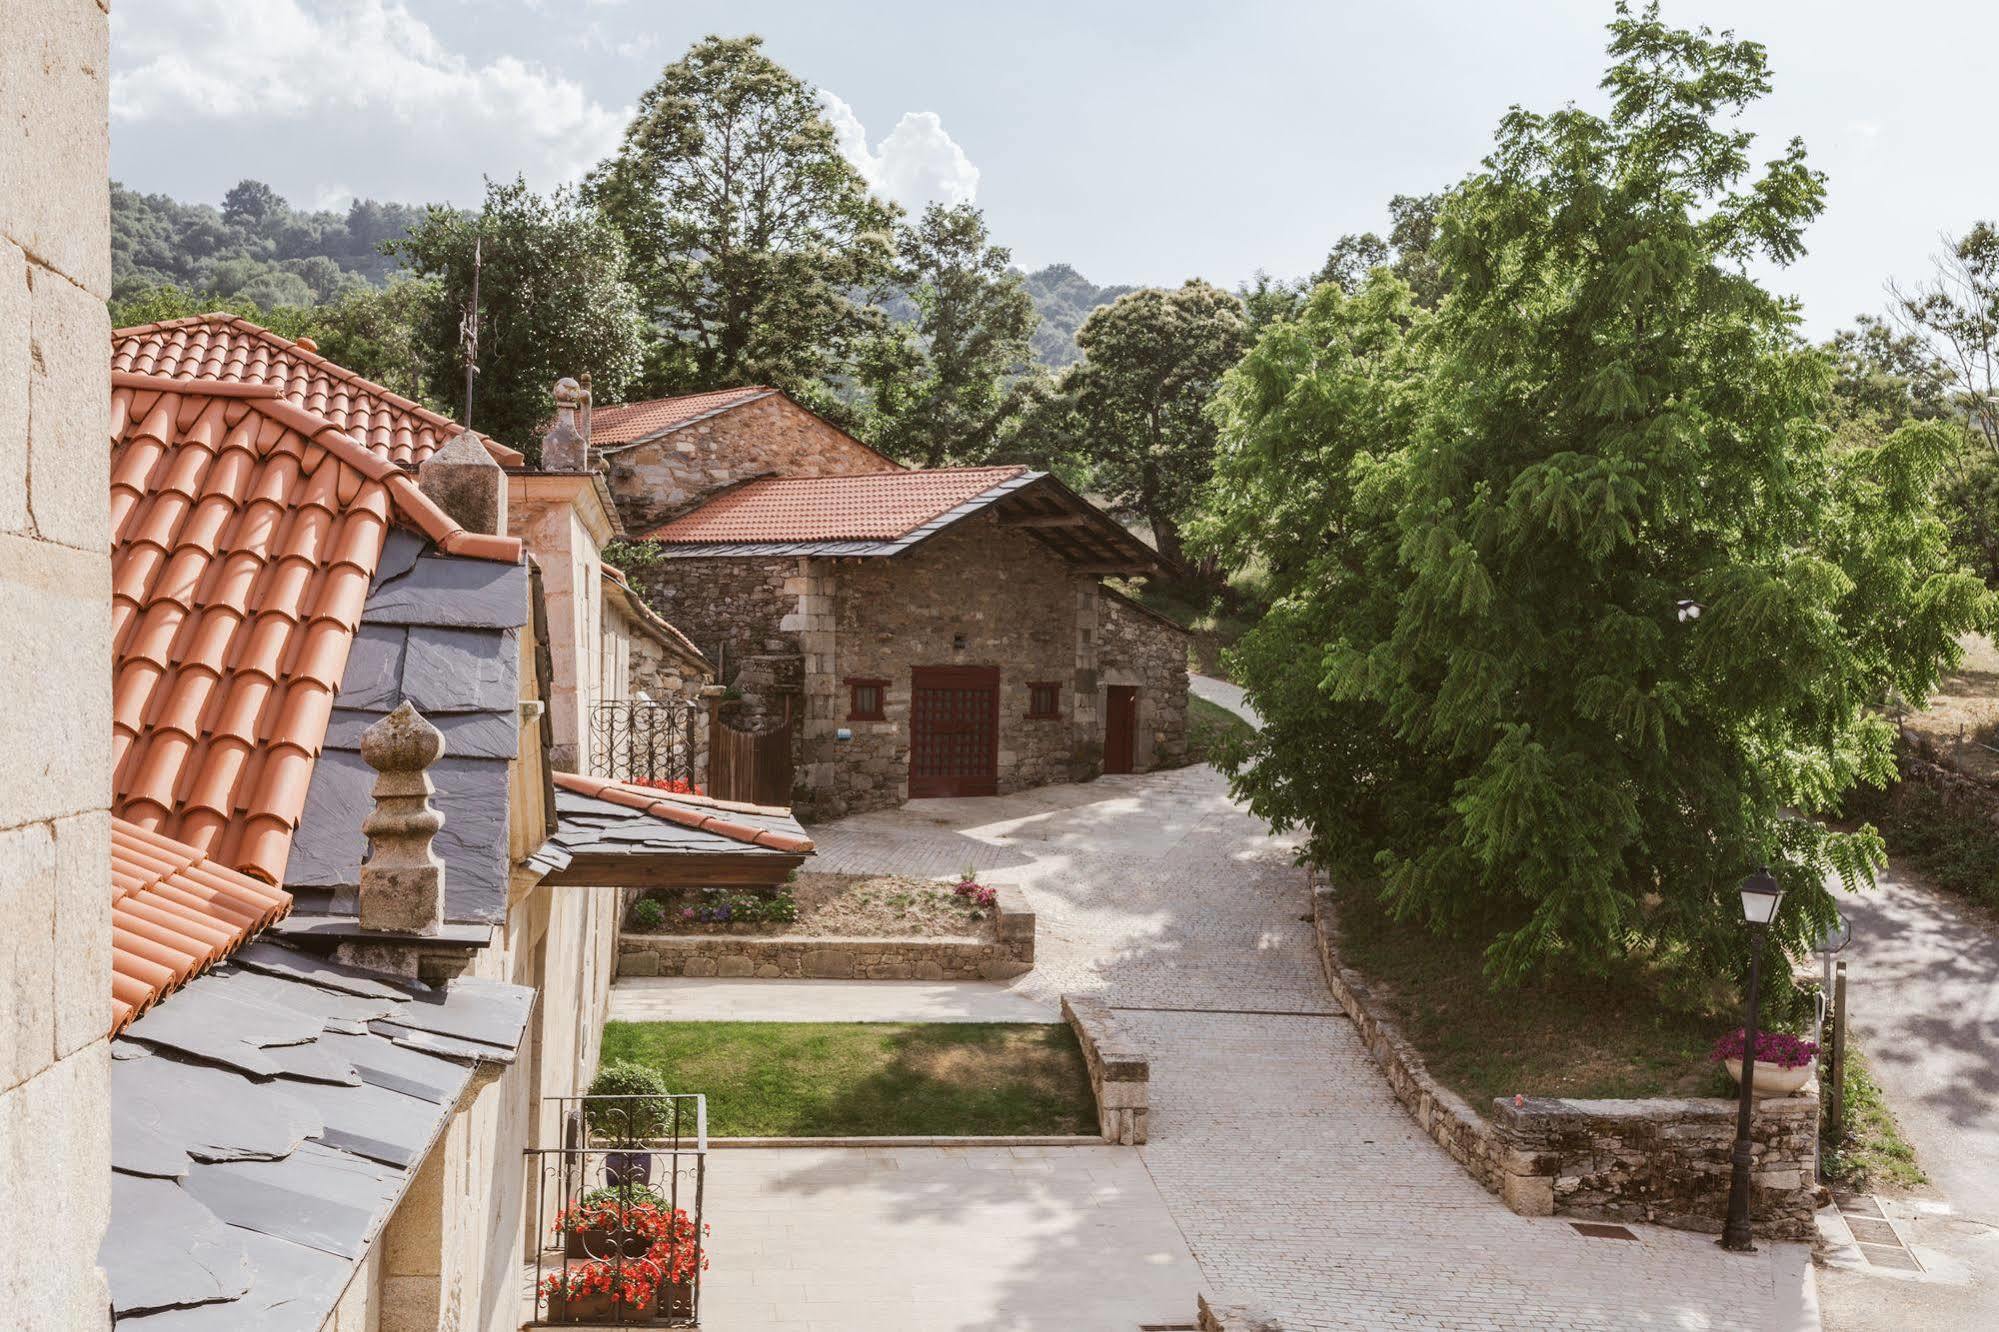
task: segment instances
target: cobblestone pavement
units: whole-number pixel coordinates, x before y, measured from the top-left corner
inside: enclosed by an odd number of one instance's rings
[[[1817,1328],[1819,1319],[1806,1248],[1769,1243],[1752,1257],[1725,1254],[1707,1237],[1638,1226],[1636,1242],[1583,1238],[1564,1221],[1513,1216],[1416,1130],[1321,983],[1305,914],[1310,900],[1289,848],[1232,805],[1215,770],[1200,766],[982,800],[924,801],[815,828],[816,869],[951,875],[971,865],[987,880],[1019,883],[1038,910],[1037,968],[1012,988],[1041,999],[1065,992],[1105,994],[1152,1059],[1152,1140],[1142,1155],[1215,1295],[1265,1307],[1291,1328]]]

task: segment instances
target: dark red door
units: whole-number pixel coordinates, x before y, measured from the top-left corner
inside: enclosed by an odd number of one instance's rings
[[[919,667],[912,670],[910,797],[994,795],[997,789],[999,671],[997,667]]]
[[[1137,717],[1137,688],[1130,686],[1108,686],[1107,702],[1104,771],[1111,774],[1132,773],[1134,766],[1134,745]]]

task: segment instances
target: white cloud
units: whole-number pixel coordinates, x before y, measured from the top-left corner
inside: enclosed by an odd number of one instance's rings
[[[505,54],[478,65],[442,43],[428,25],[395,0],[354,0],[331,6],[293,0],[188,0],[177,4],[114,6],[112,119],[133,126],[207,120],[240,126],[244,121],[316,121],[315,149],[387,138],[397,150],[375,155],[382,175],[463,181],[467,169],[510,177],[518,170],[541,186],[578,176],[615,145],[628,113],[602,106],[584,86],[536,64]],[[394,189],[391,181],[370,179],[370,193]],[[356,169],[351,158],[334,164],[343,173]]]
[[[943,126],[936,112],[907,112],[877,148],[870,149],[866,129],[851,106],[830,91],[820,89],[819,96],[826,115],[834,129],[841,152],[877,192],[916,213],[931,201],[952,204],[974,202],[980,173]]]

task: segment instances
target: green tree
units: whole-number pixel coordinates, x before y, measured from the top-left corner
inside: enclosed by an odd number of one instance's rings
[[[679,393],[762,382],[817,400],[828,382],[849,371],[863,343],[881,333],[882,321],[869,299],[894,276],[894,207],[872,196],[862,178],[841,153],[812,89],[764,54],[759,37],[710,37],[699,42],[643,95],[619,151],[594,171],[587,189],[626,241],[643,310],[662,334],[645,376],[648,390]]]
[[[1010,268],[1010,251],[990,243],[982,215],[972,205],[945,206],[932,203],[915,225],[901,230],[901,284],[914,307],[914,322],[896,327],[883,346],[866,358],[861,376],[872,401],[872,441],[895,457],[925,466],[984,462],[992,458],[1008,403],[1008,382],[1025,368],[1037,317],[1020,275]]]
[[[1443,195],[1430,194],[1417,196],[1395,195],[1389,203],[1390,231],[1386,240],[1372,232],[1344,234],[1332,247],[1327,259],[1309,285],[1332,283],[1352,295],[1373,268],[1387,266],[1410,287],[1418,304],[1433,309],[1442,299],[1447,289],[1442,279],[1439,263],[1433,252],[1437,236],[1437,226]]]
[[[1197,278],[1175,290],[1141,289],[1091,313],[1076,335],[1084,358],[1064,374],[1064,396],[1075,420],[1069,430],[1086,442],[1092,484],[1119,510],[1142,517],[1150,526],[1159,553],[1176,562],[1185,558],[1182,530],[1212,469],[1216,431],[1206,407],[1222,376],[1240,356],[1246,343],[1244,310],[1238,298]]]
[[[512,184],[488,181],[486,199],[477,216],[434,206],[406,237],[387,242],[385,248],[425,281],[415,329],[422,352],[423,379],[462,415],[464,359],[460,327],[471,300],[476,239],[480,261],[478,367],[471,422],[478,429],[536,458],[541,428],[551,413],[550,387],[559,377],[590,374],[598,400],[613,403],[638,376],[644,355],[645,325],[626,274],[626,253],[618,232],[566,188],[540,197],[517,178]]]
[[[1300,324],[1275,327],[1229,378],[1219,408],[1225,439],[1203,537],[1231,566],[1266,558],[1277,606],[1233,658],[1267,726],[1232,762],[1235,784],[1267,818],[1306,828],[1314,855],[1345,876],[1375,875],[1399,915],[1484,939],[1494,977],[1515,979],[1546,964],[1585,967],[1645,947],[1711,975],[1746,961],[1736,884],[1766,862],[1790,890],[1778,933],[1795,946],[1831,919],[1830,875],[1851,887],[1870,881],[1882,852],[1873,830],[1834,831],[1810,819],[1858,782],[1892,777],[1892,728],[1870,708],[1890,690],[1924,698],[1986,601],[1978,582],[1955,568],[1928,501],[1953,441],[1936,424],[1911,423],[1881,442],[1836,449],[1819,418],[1833,377],[1827,356],[1797,339],[1795,306],[1758,286],[1746,266],[1793,261],[1824,190],[1796,142],[1752,175],[1749,135],[1729,123],[1770,87],[1761,46],[1621,9],[1610,27],[1609,114],[1509,112],[1490,158],[1444,201],[1434,251],[1451,298],[1427,315],[1401,280],[1378,270],[1354,298],[1322,286]]]

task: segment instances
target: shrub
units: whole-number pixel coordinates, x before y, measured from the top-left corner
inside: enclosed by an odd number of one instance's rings
[[[662,903],[653,898],[642,898],[631,907],[630,922],[634,928],[642,930],[655,930],[661,925],[665,917],[665,909]]]
[[[586,1119],[591,1133],[616,1138],[646,1138],[659,1136],[668,1124],[673,1111],[668,1087],[662,1075],[651,1066],[631,1061],[615,1061],[605,1065],[590,1085],[588,1094],[592,1097],[638,1098],[587,1104]]]

